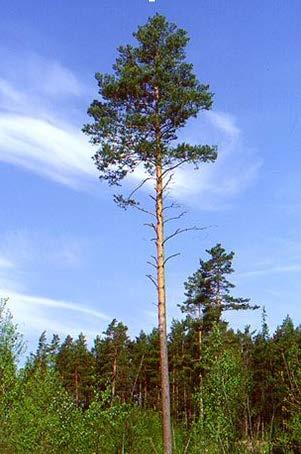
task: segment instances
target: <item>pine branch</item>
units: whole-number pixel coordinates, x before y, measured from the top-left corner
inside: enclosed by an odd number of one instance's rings
[[[181,255],[180,251],[179,253],[176,253],[169,256],[164,260],[164,266],[167,262],[167,261],[177,256]]]
[[[158,287],[157,283],[155,279],[152,275],[148,274],[150,275],[146,275],[147,279],[148,277],[157,289],[158,289]]]
[[[171,239],[180,234],[183,233],[190,231],[200,231],[205,230],[210,227],[203,227],[201,228],[196,226],[192,226],[194,227],[181,229],[179,228],[175,230],[172,234],[168,236],[164,239],[163,244],[164,244]]]
[[[134,189],[129,195],[128,197],[129,201],[137,191],[143,187],[146,182],[154,178],[151,176],[149,177],[147,177],[135,188]]]
[[[187,211],[185,211],[181,212],[179,215],[172,217],[168,218],[164,220],[164,224],[165,224],[171,221],[180,219],[182,217],[187,214]]]

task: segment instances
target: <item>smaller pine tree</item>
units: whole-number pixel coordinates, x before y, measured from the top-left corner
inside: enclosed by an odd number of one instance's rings
[[[180,307],[183,312],[193,315],[202,325],[203,329],[210,331],[214,323],[220,322],[223,311],[230,310],[239,310],[256,309],[260,306],[251,305],[248,298],[235,297],[231,295],[231,291],[236,286],[228,280],[228,276],[234,272],[232,265],[234,256],[234,252],[227,253],[220,243],[206,251],[211,257],[207,260],[200,259],[200,268],[184,283],[186,300]]]

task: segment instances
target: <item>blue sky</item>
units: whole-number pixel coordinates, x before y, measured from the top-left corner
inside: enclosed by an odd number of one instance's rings
[[[99,0],[64,2],[56,0],[50,2],[18,1],[3,4],[1,8],[0,79],[0,281],[1,296],[10,296],[9,305],[31,349],[41,331],[58,332],[62,338],[70,332],[74,336],[82,330],[90,338],[101,332],[113,317],[124,321],[134,336],[142,328],[147,330],[156,324],[155,293],[145,276],[149,271],[146,261],[152,250],[144,216],[135,212],[123,212],[113,203],[110,189],[98,181],[96,171],[90,157],[94,153],[80,129],[87,120],[86,109],[96,93],[95,71],[110,72],[119,45],[132,41],[132,32],[152,14],[159,11],[188,31],[191,37],[188,55],[200,80],[208,83],[215,94],[214,108],[187,125],[181,136],[193,143],[216,143],[220,149],[216,164],[207,166],[195,173],[187,169],[177,175],[173,195],[189,212],[185,222],[189,225],[213,226],[205,231],[182,236],[179,242],[170,246],[170,253],[180,250],[182,255],[168,265],[168,313],[170,318],[180,316],[176,306],[183,300],[183,281],[197,268],[199,256],[218,241],[227,249],[236,251],[235,265],[236,296],[250,297],[256,304],[265,305],[273,329],[288,313],[300,324],[301,262],[300,141],[301,61],[299,49],[301,34],[299,23],[301,8],[300,1],[283,2],[272,0],[247,2],[215,0],[156,0],[155,4],[144,0]],[[250,324],[256,329],[260,324],[260,311],[226,315],[234,328]],[[125,190],[134,182],[128,181]]]

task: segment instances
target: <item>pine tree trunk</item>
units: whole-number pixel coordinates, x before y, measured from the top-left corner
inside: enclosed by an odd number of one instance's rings
[[[79,391],[78,376],[78,372],[76,367],[74,375],[75,385],[75,397],[77,406],[79,406]]]
[[[144,407],[147,408],[148,398],[147,384],[145,380],[144,385]]]
[[[201,309],[199,305],[198,310],[198,343],[199,357],[198,359],[199,363],[198,368],[199,366],[199,385],[201,388],[203,381],[201,368],[202,356],[202,336],[201,313]]]
[[[142,407],[142,383],[140,380],[139,385],[139,406]]]
[[[184,408],[185,422],[185,426],[187,429],[188,425],[188,422],[189,418],[187,404],[187,398],[186,385],[184,381],[183,392],[183,398]]]
[[[116,385],[117,367],[117,352],[114,357],[113,366],[112,383],[112,397],[115,397],[116,391]]]
[[[170,396],[169,373],[168,360],[167,337],[166,308],[165,268],[164,257],[164,232],[163,197],[163,186],[162,165],[162,161],[158,155],[156,170],[156,236],[157,258],[157,285],[158,307],[158,318],[160,345],[160,359],[161,381],[162,404],[163,426],[164,454],[172,454],[172,448],[171,417],[170,412]]]

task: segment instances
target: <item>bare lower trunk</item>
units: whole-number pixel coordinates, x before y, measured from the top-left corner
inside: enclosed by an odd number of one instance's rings
[[[74,375],[75,385],[75,394],[76,404],[79,405],[79,391],[78,376],[78,372],[76,367]]]
[[[163,186],[162,165],[159,158],[156,168],[156,232],[157,262],[157,281],[158,303],[158,319],[160,346],[160,361],[161,383],[162,403],[163,425],[164,454],[172,454],[172,449],[171,417],[170,412],[170,396],[169,373],[168,360],[167,337],[166,314],[166,297],[165,280],[164,235],[163,208]]]
[[[202,374],[201,366],[202,358],[202,336],[201,313],[201,309],[199,305],[198,310],[198,345],[199,355],[198,359],[199,363],[198,365],[199,369],[199,384],[201,388],[202,386],[203,381]]]
[[[114,357],[113,366],[112,387],[112,396],[115,397],[116,391],[116,384],[117,366],[117,353]]]
[[[144,358],[145,355],[143,354],[141,358],[137,373],[135,378],[134,383],[132,388],[131,397],[133,397],[135,392],[136,387],[143,364]]]

